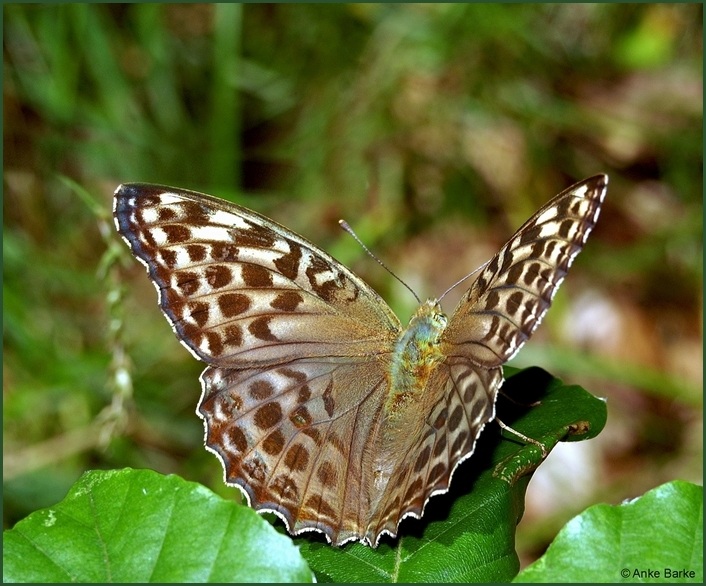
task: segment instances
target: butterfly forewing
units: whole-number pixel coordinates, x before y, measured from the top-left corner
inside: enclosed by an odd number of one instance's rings
[[[485,266],[459,304],[443,337],[449,345],[448,354],[468,357],[477,365],[487,368],[499,366],[513,357],[534,331],[550,306],[552,299],[574,259],[583,247],[597,220],[606,191],[608,178],[604,175],[597,175],[572,186],[558,195],[532,216]]]
[[[385,302],[359,277],[305,239],[259,214],[216,198],[185,190],[142,184],[125,184],[115,192],[115,226],[144,265],[159,293],[161,307],[181,342],[208,365],[201,377],[202,394],[197,413],[204,420],[206,445],[222,462],[226,483],[239,487],[256,510],[277,512],[293,535],[308,530],[322,531],[336,546],[355,539],[376,547],[382,533],[394,536],[403,517],[421,516],[429,497],[447,491],[456,466],[471,455],[484,425],[495,417],[495,399],[502,380],[502,366],[531,335],[551,303],[551,299],[596,222],[608,179],[601,174],[565,190],[535,214],[481,271],[444,330],[445,317],[434,299],[423,304],[405,330]]]
[[[378,295],[357,276],[302,238],[254,212],[202,194],[152,185],[125,184],[115,194],[115,216],[118,229],[131,246],[134,255],[145,263],[160,295],[160,305],[180,340],[200,359],[210,364],[230,366],[276,363],[302,356],[364,355],[375,351],[399,329],[399,321]]]

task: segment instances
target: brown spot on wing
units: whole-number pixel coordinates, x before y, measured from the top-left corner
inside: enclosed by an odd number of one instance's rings
[[[534,282],[538,278],[539,274],[540,264],[536,262],[529,263],[529,264],[525,273],[524,280],[525,285],[529,287],[533,286]]]
[[[217,301],[222,314],[224,317],[229,318],[240,314],[248,310],[251,305],[251,298],[247,295],[236,293],[226,293],[219,295]]]
[[[262,288],[271,287],[273,283],[273,278],[272,273],[262,266],[249,264],[244,264],[242,267],[242,275],[245,285],[249,287]]]
[[[322,396],[322,399],[324,403],[324,407],[327,413],[330,417],[333,416],[335,406],[335,402],[332,395],[333,387],[333,381],[329,381],[328,385]]]
[[[231,269],[223,265],[211,265],[206,267],[204,274],[206,280],[212,288],[219,289],[230,285],[232,281],[232,274]]]
[[[448,408],[444,407],[440,412],[437,417],[433,424],[433,426],[436,430],[441,429],[446,422],[448,414]]]
[[[198,273],[190,271],[181,271],[176,274],[176,286],[181,291],[184,296],[189,296],[194,294],[199,289],[200,285],[199,277]]]
[[[295,291],[285,291],[278,295],[270,304],[272,308],[287,312],[293,312],[297,308],[299,304],[303,302],[303,298],[301,294]]]
[[[254,421],[259,429],[263,430],[271,428],[280,423],[282,419],[282,409],[278,402],[274,401],[271,401],[258,409],[255,414]]]
[[[414,467],[414,472],[418,473],[426,466],[429,461],[430,456],[431,452],[431,449],[429,445],[427,445],[418,457]]]
[[[345,456],[348,452],[348,447],[336,433],[331,431],[327,434],[326,440],[341,454]]]
[[[301,471],[307,468],[309,460],[309,452],[302,444],[294,444],[289,449],[285,457],[285,465],[293,471]]]
[[[440,480],[446,475],[448,469],[446,465],[442,463],[437,463],[432,469],[429,474],[428,479],[428,484],[433,485]]]
[[[278,429],[268,435],[262,443],[262,449],[268,454],[272,456],[276,456],[280,454],[284,448],[285,442],[285,438],[282,432]]]
[[[299,390],[297,400],[298,404],[302,404],[308,401],[311,397],[311,391],[308,385],[303,385]]]
[[[236,448],[240,453],[245,453],[248,448],[248,442],[246,437],[243,431],[240,427],[234,426],[228,429],[227,433],[231,442]]]
[[[235,347],[239,347],[243,344],[243,339],[242,330],[240,326],[236,325],[228,325],[225,329],[224,336],[222,342],[225,345]]]
[[[301,432],[310,437],[314,441],[317,446],[321,446],[322,440],[322,434],[317,428],[313,427],[306,427],[301,430]]]
[[[500,301],[500,298],[497,292],[492,289],[487,295],[486,299],[485,308],[486,310],[491,311],[495,309],[498,305]]]
[[[448,430],[451,432],[455,431],[458,427],[462,419],[463,415],[463,409],[461,405],[457,405],[448,421]]]
[[[308,377],[305,373],[291,368],[284,367],[278,369],[277,373],[287,377],[297,382],[298,383],[302,383],[306,381]]]
[[[435,458],[440,456],[446,448],[447,444],[446,434],[441,434],[441,435],[435,446],[434,445],[433,455]]]
[[[506,311],[512,315],[516,312],[518,308],[522,306],[524,298],[524,295],[522,291],[514,291],[508,298],[506,302]]]
[[[331,271],[331,266],[323,260],[315,256],[311,260],[310,264],[306,269],[305,273],[309,281],[310,287],[317,295],[325,301],[331,301],[335,298],[337,290],[341,287],[341,283],[330,279],[320,283],[318,281],[318,276],[323,273],[327,273]],[[339,282],[342,275],[338,274]]]
[[[267,381],[259,379],[251,383],[248,390],[251,398],[256,401],[262,401],[269,398],[273,395],[275,390],[272,384]]]
[[[299,272],[299,268],[302,255],[301,247],[297,244],[290,240],[286,240],[288,247],[289,245],[290,252],[273,261],[279,272],[290,280],[294,280],[297,276]]]
[[[263,316],[252,321],[248,327],[249,332],[258,339],[265,341],[277,341],[278,339],[271,331],[269,327],[269,323],[272,318],[269,316]]]
[[[451,452],[454,456],[463,454],[468,450],[468,446],[466,444],[469,435],[467,431],[462,431],[456,438],[453,443],[451,447]]]
[[[408,488],[402,500],[405,504],[410,503],[420,497],[423,489],[423,482],[421,478],[417,478]]]
[[[208,225],[211,221],[211,217],[208,209],[203,205],[197,202],[184,200],[182,203],[182,213],[184,218],[192,225]]]
[[[197,244],[189,244],[186,248],[190,261],[194,263],[201,262],[205,260],[207,251],[205,246]]]
[[[177,254],[175,250],[169,249],[162,249],[159,253],[164,264],[170,269],[174,269],[177,263]]]
[[[207,338],[209,353],[213,356],[220,356],[223,352],[223,343],[220,336],[214,332],[203,332],[202,335]]]
[[[208,321],[210,309],[210,305],[205,302],[192,302],[188,304],[189,310],[189,314],[192,319],[202,328]]]
[[[215,261],[224,262],[234,262],[238,261],[239,251],[237,247],[228,243],[216,242],[211,245],[211,256]]]
[[[191,231],[188,227],[181,225],[175,224],[173,225],[166,225],[161,228],[163,231],[169,244],[177,244],[185,242],[191,239]]]
[[[176,212],[172,208],[168,207],[159,207],[158,210],[158,222],[167,222],[176,218],[177,216]]]
[[[331,488],[335,487],[338,479],[338,476],[336,470],[332,464],[328,461],[324,461],[317,470],[317,477],[320,482],[326,487]]]
[[[311,510],[316,516],[327,518],[330,520],[334,520],[337,516],[335,510],[319,495],[314,495],[307,499],[305,506]]]

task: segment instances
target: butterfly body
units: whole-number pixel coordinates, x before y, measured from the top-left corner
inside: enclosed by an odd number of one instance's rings
[[[385,413],[392,418],[400,413],[405,402],[419,396],[424,392],[431,374],[439,362],[445,358],[440,346],[440,338],[448,320],[436,300],[427,300],[417,311],[411,319],[409,325],[400,334],[396,342],[391,362]]]
[[[321,531],[337,546],[354,539],[375,547],[383,534],[395,535],[404,516],[420,517],[430,496],[446,492],[457,465],[471,455],[482,428],[495,417],[495,400],[502,381],[502,364],[514,355],[538,325],[555,292],[595,224],[608,180],[601,174],[568,188],[537,212],[482,269],[449,320],[435,299],[423,303],[405,328],[380,296],[354,273],[301,236],[255,212],[207,195],[180,189],[144,184],[123,184],[115,191],[115,226],[147,270],[159,294],[160,306],[180,341],[207,366],[201,377],[202,393],[197,412],[204,421],[206,447],[221,460],[226,482],[241,489],[255,509],[277,513],[291,532]]]

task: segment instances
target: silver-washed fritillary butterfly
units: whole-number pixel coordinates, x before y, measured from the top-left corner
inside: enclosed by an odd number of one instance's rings
[[[472,454],[480,432],[495,416],[496,395],[503,381],[502,365],[516,353],[540,323],[556,291],[596,223],[607,188],[608,176],[596,175],[565,190],[534,214],[481,270],[449,320],[434,298],[422,303],[405,329],[383,299],[354,273],[307,240],[264,216],[220,199],[185,190],[146,184],[123,184],[115,192],[114,218],[118,229],[158,290],[160,306],[181,342],[207,366],[201,377],[202,394],[197,413],[204,421],[206,447],[222,461],[226,482],[241,489],[254,508],[280,515],[292,534],[320,530],[337,546],[354,539],[375,547],[382,534],[396,535],[399,522],[406,516],[420,517],[430,496],[446,492],[457,465]]]

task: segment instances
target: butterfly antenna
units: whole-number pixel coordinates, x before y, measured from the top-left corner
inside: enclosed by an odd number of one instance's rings
[[[355,239],[358,244],[362,247],[364,251],[407,289],[411,292],[419,304],[421,304],[421,300],[411,287],[399,277],[390,269],[376,256],[369,249],[355,233],[348,223],[344,220],[339,220],[339,224],[343,230],[344,230]]]
[[[463,277],[451,286],[440,296],[438,300],[440,301],[452,290],[457,286],[470,277],[476,273],[484,268],[490,261],[486,261],[486,262],[479,266],[475,270],[468,274]]]

